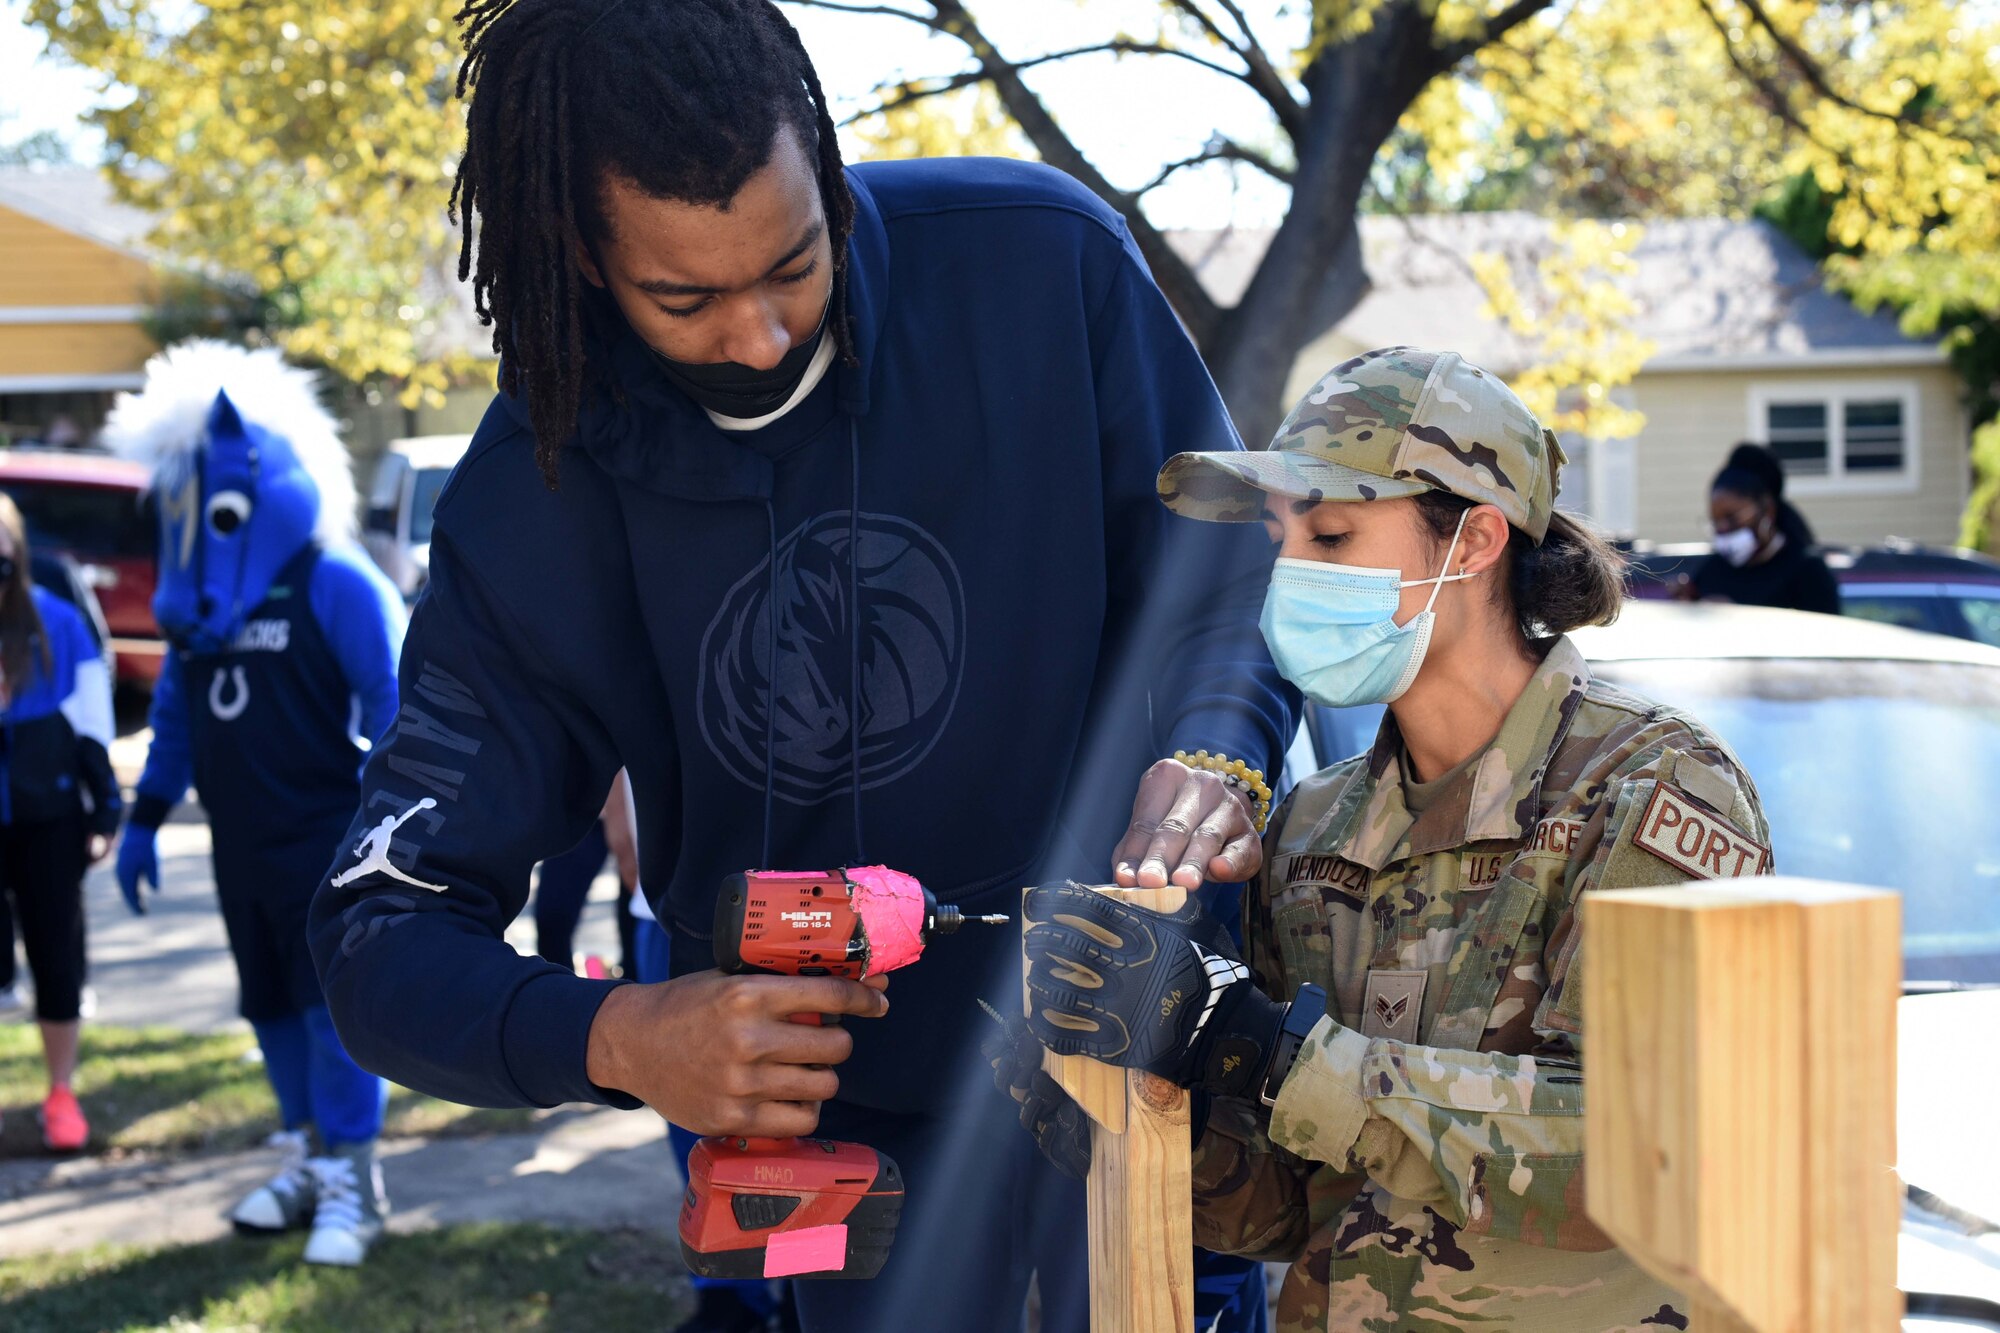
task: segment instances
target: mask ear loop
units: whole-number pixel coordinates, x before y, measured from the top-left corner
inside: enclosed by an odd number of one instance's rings
[[[1476,577],[1469,573],[1454,575],[1442,573],[1434,579],[1404,581],[1399,587],[1415,586],[1427,582],[1432,583],[1432,592],[1423,610],[1408,623],[1415,628],[1417,641],[1400,677],[1391,691],[1381,699],[1383,703],[1392,703],[1403,695],[1414,682],[1426,655],[1434,622],[1434,604],[1443,583]],[[1469,509],[1462,512],[1446,555],[1443,568],[1448,571]]]
[[[1431,612],[1443,583],[1463,580],[1476,577],[1477,573],[1466,573],[1454,574],[1442,573],[1433,579],[1407,581],[1400,583],[1399,587],[1417,586],[1424,583],[1432,584],[1432,592],[1424,608],[1425,613]],[[1443,568],[1448,571],[1465,521],[1471,510],[1463,510],[1448,548]]]

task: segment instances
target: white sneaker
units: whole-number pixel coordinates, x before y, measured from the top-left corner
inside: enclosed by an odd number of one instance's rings
[[[245,1198],[231,1214],[232,1223],[241,1234],[273,1234],[304,1228],[313,1218],[317,1192],[315,1177],[309,1166],[309,1139],[307,1130],[274,1132],[267,1140],[267,1146],[280,1150],[282,1163],[277,1174]]]
[[[341,1266],[357,1266],[381,1232],[389,1206],[379,1164],[375,1161],[372,1143],[346,1147],[308,1162],[316,1183],[318,1201],[313,1217],[313,1228],[303,1255],[307,1263]]]
[[[28,1001],[17,983],[0,990],[0,1013],[14,1012],[26,1008]]]

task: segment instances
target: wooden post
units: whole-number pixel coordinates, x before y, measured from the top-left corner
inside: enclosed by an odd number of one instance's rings
[[[1190,1109],[1187,1092],[1152,1074],[1122,1069],[1093,1060],[1045,1053],[1045,1069],[1076,1099],[1093,1121],[1091,1167],[1087,1185],[1092,1333],[1192,1333],[1193,1307]],[[1100,887],[1100,891],[1154,911],[1171,912],[1185,904],[1185,889],[1144,890]]]
[[[1901,1313],[1895,1266],[1901,1192],[1895,1172],[1896,1006],[1900,984],[1900,899],[1887,891],[1792,879],[1758,878],[1589,895],[1583,903],[1587,1207],[1594,1220],[1640,1266],[1688,1295],[1691,1333],[1895,1333]]]

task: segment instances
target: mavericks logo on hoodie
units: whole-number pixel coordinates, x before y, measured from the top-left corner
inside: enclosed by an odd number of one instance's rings
[[[884,786],[908,773],[932,748],[949,720],[961,682],[966,635],[964,589],[951,556],[927,531],[897,516],[860,514],[858,565],[849,569],[850,517],[844,510],[809,520],[780,541],[776,555],[777,643],[775,672],[770,641],[772,563],[769,556],[731,588],[703,637],[698,695],[703,738],[723,768],[752,789],[763,790],[768,724],[775,795],[796,804],[811,804],[848,788],[855,721],[859,721],[859,764],[862,789]],[[850,678],[858,655],[859,682]]]

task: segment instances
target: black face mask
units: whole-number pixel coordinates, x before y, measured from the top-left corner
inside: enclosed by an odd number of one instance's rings
[[[697,364],[671,359],[649,347],[665,376],[704,409],[721,416],[746,420],[769,414],[783,406],[802,381],[826,333],[827,313],[823,311],[819,326],[810,338],[790,349],[775,366],[762,370],[732,362]]]

